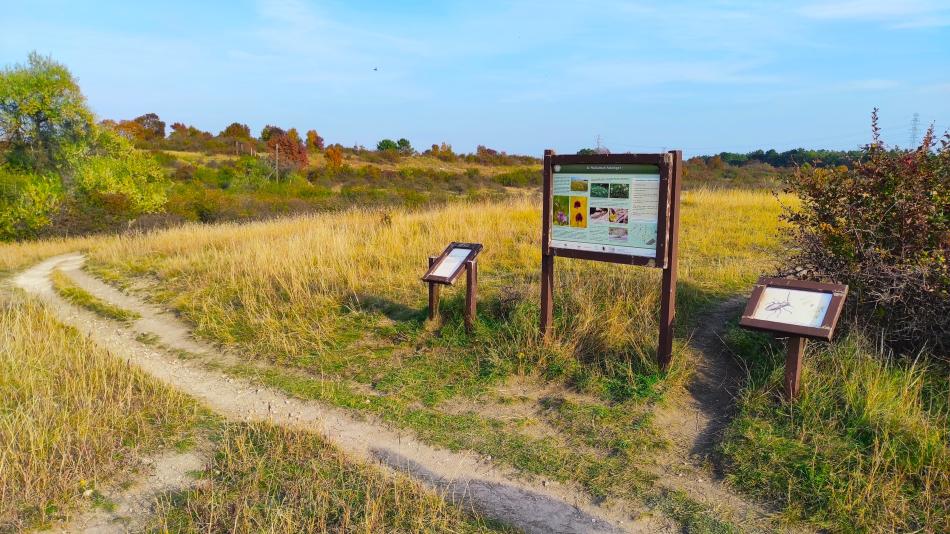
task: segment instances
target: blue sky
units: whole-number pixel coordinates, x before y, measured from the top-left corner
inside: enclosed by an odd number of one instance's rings
[[[950,2],[943,0],[720,1],[430,2],[308,2],[301,0],[210,2],[29,2],[2,0],[0,24],[0,64],[21,63],[32,49],[64,62],[78,78],[91,106],[100,118],[129,118],[156,111],[166,122],[182,121],[216,133],[232,121],[247,122],[255,133],[266,124],[317,130],[330,142],[372,146],[382,137],[408,137],[417,148],[444,141],[465,152],[483,144],[511,152],[537,154],[548,146],[564,154],[594,144],[597,135],[611,150],[642,152],[681,148],[689,155],[763,148],[853,148],[867,141],[870,109],[878,105],[887,142],[907,145],[913,113],[919,113],[922,129],[932,121],[942,130],[950,128]]]

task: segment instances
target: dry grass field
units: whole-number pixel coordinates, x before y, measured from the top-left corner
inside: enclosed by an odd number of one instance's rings
[[[30,525],[41,525],[68,514],[77,497],[121,473],[136,469],[142,456],[155,449],[186,443],[201,418],[201,411],[193,401],[168,389],[143,373],[129,368],[123,360],[108,353],[74,330],[63,326],[38,301],[19,295],[1,295],[0,302],[0,385],[3,392],[0,405],[0,531],[15,531]]]
[[[650,458],[667,446],[653,421],[656,410],[682,394],[698,350],[689,342],[694,331],[725,301],[742,295],[757,277],[776,268],[781,251],[779,211],[794,198],[759,191],[696,189],[683,194],[677,337],[673,370],[664,376],[653,365],[659,276],[654,270],[567,260],[557,261],[555,335],[551,345],[537,343],[539,238],[538,199],[530,195],[494,202],[463,202],[420,211],[358,209],[250,224],[190,225],[154,233],[0,246],[0,267],[10,273],[48,255],[71,250],[87,251],[90,273],[178,312],[200,337],[246,357],[245,363],[219,365],[224,373],[375,418],[440,447],[476,452],[528,474],[576,483],[597,500],[633,499],[669,516],[690,532],[728,532],[744,530],[712,508],[655,487]],[[724,473],[732,486],[782,508],[785,519],[833,531],[914,530],[936,532],[948,525],[948,388],[939,368],[884,363],[857,325],[833,345],[813,345],[806,360],[802,401],[791,408],[778,400],[782,372],[781,347],[765,336],[744,332],[732,324],[719,334],[750,378],[738,398],[738,413],[719,448]],[[349,463],[319,439],[270,427],[212,425],[219,453],[204,476],[214,483],[164,500],[151,524],[171,531],[228,530],[214,511],[223,506],[240,516],[239,530],[272,529],[278,531],[340,529],[340,524],[420,530],[421,520],[459,530],[491,528],[404,481],[398,482]],[[452,241],[484,242],[480,263],[479,313],[471,336],[461,328],[462,291],[444,290],[441,323],[428,324],[422,274],[428,257]],[[46,466],[28,477],[58,481],[42,500],[66,507],[77,482]],[[28,312],[34,324],[43,309],[20,299],[4,308],[7,322]],[[78,341],[46,351],[76,355],[97,350]],[[166,443],[167,430],[143,430],[142,443]],[[355,495],[353,508],[341,508],[339,495]],[[5,513],[24,522],[19,504]],[[311,474],[329,472],[313,490]],[[78,430],[64,422],[59,432],[66,437]],[[21,338],[6,336],[6,346],[22,346]],[[15,371],[7,366],[0,377],[8,382]],[[62,358],[33,365],[56,367]]]
[[[193,402],[101,348],[80,333],[59,323],[38,300],[18,294],[0,294],[0,386],[4,394],[0,402],[0,532],[16,532],[67,523],[89,508],[109,510],[114,506],[103,488],[148,469],[148,456],[164,449],[188,450],[200,443],[211,443],[211,462],[194,476],[207,482],[190,491],[161,496],[147,528],[175,532],[205,532],[209,528],[232,532],[252,532],[427,531],[482,532],[500,529],[454,507],[406,477],[393,477],[349,459],[316,435],[261,425],[222,423]]]

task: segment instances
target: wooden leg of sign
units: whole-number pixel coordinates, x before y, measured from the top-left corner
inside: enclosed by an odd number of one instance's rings
[[[661,288],[659,336],[657,358],[660,369],[665,372],[669,369],[672,357],[673,339],[673,325],[675,309],[675,294],[676,290],[675,269],[663,269]]]
[[[550,255],[542,255],[541,276],[541,304],[540,331],[542,339],[546,342],[550,337],[553,320],[553,296],[554,274],[554,256]]]
[[[468,260],[465,264],[466,274],[466,294],[464,318],[466,332],[471,334],[473,330],[474,320],[476,313],[477,283],[477,262]]]
[[[787,353],[785,369],[785,395],[787,400],[794,401],[798,396],[800,388],[800,380],[802,360],[806,343],[806,338],[798,336],[791,336],[787,342]]]
[[[678,260],[679,208],[678,201],[670,202],[669,215],[669,233],[670,237],[666,251],[667,257],[667,267],[663,269],[660,300],[660,313],[659,336],[657,359],[660,369],[664,372],[668,371],[672,358]],[[674,151],[670,186],[673,199],[678,199],[681,191],[682,161],[682,155],[680,151]]]
[[[434,320],[438,317],[439,311],[439,299],[440,285],[430,282],[428,285],[428,294],[429,314],[428,316],[429,320]],[[430,256],[428,259],[430,269],[437,259],[437,256]]]

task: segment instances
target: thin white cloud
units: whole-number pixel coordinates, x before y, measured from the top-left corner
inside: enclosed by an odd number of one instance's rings
[[[877,91],[893,89],[902,86],[900,81],[888,79],[864,79],[860,80],[854,80],[838,84],[837,89],[845,91]]]
[[[881,22],[887,26],[895,28],[908,28],[932,26],[942,26],[950,24],[950,5],[944,0],[840,0],[828,2],[813,2],[800,8],[799,13],[808,18],[823,20],[844,20]]]

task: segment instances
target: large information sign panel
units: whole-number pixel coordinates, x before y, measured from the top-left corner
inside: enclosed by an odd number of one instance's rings
[[[666,371],[671,361],[675,303],[678,242],[680,180],[682,173],[682,153],[677,151],[655,154],[594,154],[556,155],[553,150],[545,150],[542,185],[541,286],[541,309],[540,330],[545,340],[549,337],[553,322],[553,294],[555,258],[559,257],[662,268],[659,332],[657,354],[660,367]]]
[[[568,249],[602,252],[652,258],[657,257],[660,170],[658,165],[628,164],[555,164],[552,170],[553,194],[551,219],[552,225],[551,246]]]

